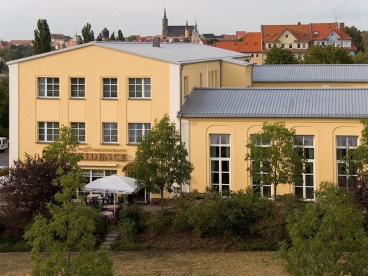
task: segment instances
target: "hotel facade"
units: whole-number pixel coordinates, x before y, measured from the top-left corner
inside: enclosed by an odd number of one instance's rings
[[[83,170],[86,183],[110,174],[129,175],[129,167],[133,164],[137,143],[137,137],[149,132],[156,118],[161,119],[166,112],[176,124],[189,153],[189,159],[195,167],[190,184],[183,187],[184,191],[203,191],[208,187],[237,191],[254,185],[247,171],[248,164],[245,160],[247,138],[261,129],[263,122],[285,122],[287,127],[296,129],[296,141],[308,151],[308,169],[303,176],[304,182],[302,186],[280,185],[277,193],[294,193],[306,199],[313,199],[313,192],[321,181],[329,180],[337,182],[347,178],[340,159],[347,150],[357,146],[362,127],[358,121],[368,113],[368,90],[364,88],[355,88],[305,89],[296,88],[274,89],[270,83],[259,81],[258,88],[254,88],[253,66],[249,61],[248,55],[198,44],[183,43],[161,44],[144,43],[95,42],[14,61],[8,63],[10,74],[10,161],[23,158],[24,153],[41,155],[44,146],[58,138],[58,129],[63,125],[70,127],[74,130],[80,143],[78,151],[83,157],[79,164]],[[263,186],[263,194],[271,197],[271,187]],[[262,76],[262,72],[258,71],[257,76]]]

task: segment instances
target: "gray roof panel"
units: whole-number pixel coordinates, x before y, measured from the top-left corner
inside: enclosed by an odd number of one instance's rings
[[[292,117],[299,118],[360,118],[368,116],[368,89],[278,89],[244,88],[195,88],[188,97],[178,115],[179,117],[188,118],[194,118],[199,117],[206,118],[224,118],[235,117],[239,118],[254,117],[259,117],[263,118],[272,117],[288,118]]]
[[[253,68],[253,82],[285,82],[289,83],[296,82],[368,82],[368,64],[301,64],[299,65],[255,65]]]
[[[149,58],[175,64],[193,63],[202,61],[226,59],[243,58],[249,57],[249,54],[244,54],[219,48],[195,43],[161,43],[159,47],[153,47],[152,43],[134,42],[95,42],[97,41],[89,43],[50,52],[8,62],[7,64],[11,65],[11,64],[29,60],[60,53],[94,45],[135,55]],[[245,66],[251,65],[251,63],[243,62],[241,63]]]

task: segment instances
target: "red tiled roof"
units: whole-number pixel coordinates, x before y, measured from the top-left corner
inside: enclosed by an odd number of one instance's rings
[[[341,30],[336,26],[336,23],[332,22],[334,23],[310,23],[311,27],[311,32],[312,40],[324,40],[327,36],[329,34],[333,31],[342,39],[352,39],[352,38]],[[319,33],[317,34],[319,35],[314,35],[315,32]]]
[[[244,37],[241,45],[239,49],[239,52],[244,53],[251,53],[262,52],[261,35],[261,33],[259,32],[248,32],[245,37]]]
[[[244,37],[247,33],[246,31],[236,31],[236,36],[237,34],[238,38],[240,38]]]
[[[33,45],[33,44],[32,40],[11,40],[10,43],[12,45]]]
[[[303,41],[308,42],[310,38],[310,31],[309,24],[298,24],[294,25],[261,25],[262,39],[264,43],[272,42],[276,42],[281,35],[287,30],[289,30],[295,37],[298,41]]]
[[[239,47],[240,47],[242,42],[238,41],[219,41],[215,42],[214,46],[218,48],[234,51],[238,52]]]

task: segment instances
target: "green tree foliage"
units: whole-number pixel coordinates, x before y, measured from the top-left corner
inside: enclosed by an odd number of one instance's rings
[[[364,32],[362,39],[362,42],[364,46],[364,51],[366,52],[368,52],[368,32]],[[367,48],[367,51],[366,50]]]
[[[265,60],[265,64],[298,64],[299,62],[295,55],[289,51],[285,49],[283,49],[275,46],[267,53],[267,57]]]
[[[98,35],[96,39],[96,41],[102,41],[102,37],[101,33],[99,34]]]
[[[365,50],[362,37],[363,37],[363,35],[361,31],[354,26],[348,27],[349,26],[345,26],[344,31],[347,34],[352,38],[355,45],[356,46],[358,51],[363,51]]]
[[[119,41],[123,41],[124,43],[125,39],[121,30],[118,30],[118,39]]]
[[[163,195],[164,191],[173,192],[174,185],[180,187],[184,184],[188,184],[191,177],[190,175],[194,168],[191,163],[187,160],[188,153],[184,145],[181,141],[181,138],[174,122],[171,122],[167,114],[159,121],[156,118],[155,124],[150,131],[145,136],[138,139],[139,144],[136,153],[135,160],[135,164],[133,168],[134,177],[142,181],[146,189],[151,192],[160,193],[161,197],[161,207],[163,212]]]
[[[367,169],[368,161],[368,119],[366,118],[362,118],[361,121],[362,126],[363,124],[363,128],[361,132],[361,136],[360,143],[356,150],[350,151],[354,154],[344,157],[344,160],[348,162],[353,163],[355,171],[359,171],[361,175],[365,177],[366,179],[368,176],[368,167]],[[352,161],[354,162],[349,162]]]
[[[67,164],[70,166],[67,173],[64,168],[59,167],[57,171],[57,176],[53,181],[53,185],[61,187],[61,192],[56,193],[54,198],[56,203],[49,203],[47,207],[50,214],[49,216],[37,215],[31,228],[27,230],[24,236],[32,248],[31,254],[32,268],[31,275],[87,275],[91,274],[102,275],[112,275],[112,262],[108,257],[106,250],[95,252],[95,244],[96,240],[93,234],[95,230],[95,221],[98,215],[95,210],[80,202],[80,204],[74,204],[71,200],[76,190],[84,188],[81,176],[81,171],[77,164],[81,157],[74,152],[77,143],[70,129],[63,127],[60,131],[59,139],[48,146],[45,155],[47,156],[46,160],[55,160],[62,158],[57,165],[63,165]]]
[[[115,35],[115,33],[113,32],[110,37],[111,42],[112,41],[115,41],[116,40]]]
[[[309,64],[352,64],[353,62],[352,56],[350,54],[346,49],[339,47],[335,47],[332,45],[325,46],[321,46],[317,45],[317,46],[310,47],[308,50],[308,54],[304,59],[304,63]]]
[[[82,41],[83,43],[87,43],[93,41],[94,41],[94,33],[92,29],[91,31],[91,25],[92,24],[88,23],[82,28],[81,34],[82,33],[83,40]]]
[[[316,202],[312,204],[307,204],[304,210],[296,210],[293,216],[289,216],[287,226],[292,243],[290,244],[284,243],[280,252],[283,259],[285,269],[292,275],[311,275],[315,276],[324,275],[368,275],[368,258],[367,260],[368,239],[363,227],[363,216],[357,209],[353,201],[353,197],[352,193],[345,189],[337,188],[334,183],[321,183],[320,189],[316,194]]]
[[[128,41],[132,42],[133,41],[137,40],[137,37],[134,35],[132,35],[128,37]]]
[[[0,77],[0,136],[3,137],[9,137],[9,78],[7,77]]]
[[[358,53],[352,56],[353,63],[358,64],[368,64],[368,52],[364,52],[360,51]],[[368,47],[367,48],[368,50]]]
[[[264,122],[263,126],[261,131],[251,136],[248,140],[246,146],[248,149],[245,159],[250,165],[247,169],[254,182],[260,183],[260,186],[265,185],[273,185],[273,195],[275,199],[278,184],[301,184],[302,180],[301,175],[303,171],[303,164],[305,158],[298,148],[294,148],[294,141],[295,129],[290,129],[286,128],[284,123],[280,122],[276,123],[270,123]]]
[[[37,23],[37,29],[34,30],[33,51],[35,55],[44,53],[52,51],[51,50],[51,35],[48,24],[46,19],[39,19]]]

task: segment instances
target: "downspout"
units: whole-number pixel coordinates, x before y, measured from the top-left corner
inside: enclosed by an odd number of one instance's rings
[[[220,64],[219,73],[220,77],[219,75],[220,79],[220,83],[219,87],[222,87],[222,59],[220,59]]]
[[[181,142],[182,142],[182,132],[181,119],[182,103],[182,78],[183,64],[181,64],[180,67],[180,87],[179,91],[180,95],[180,102],[179,119],[179,130]]]

